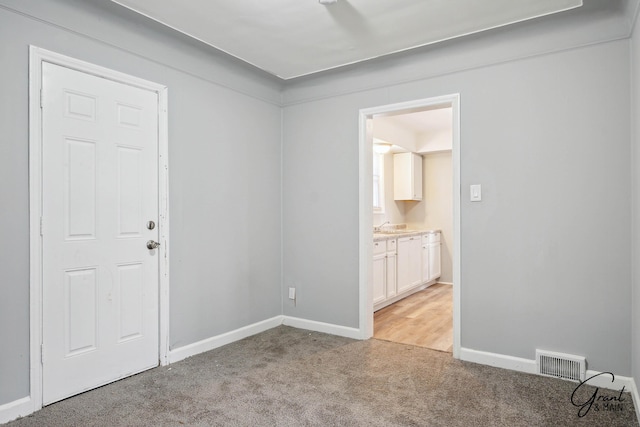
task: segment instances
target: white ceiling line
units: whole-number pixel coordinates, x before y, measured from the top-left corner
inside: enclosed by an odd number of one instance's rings
[[[449,0],[445,2],[430,0],[379,0],[373,3],[367,0],[341,0],[331,5],[323,5],[314,0],[271,0],[268,4],[261,0],[236,0],[232,2],[218,2],[207,0],[192,0],[187,3],[176,0],[110,0],[115,3],[136,12],[282,79],[287,80],[316,73],[485,31],[582,7],[582,0],[485,0],[471,3],[465,0]]]

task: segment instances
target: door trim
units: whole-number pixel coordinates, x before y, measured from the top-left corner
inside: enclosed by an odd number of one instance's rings
[[[373,224],[372,201],[372,159],[373,153],[371,141],[367,140],[367,121],[378,115],[409,113],[439,106],[451,106],[453,114],[453,133],[452,156],[453,182],[453,238],[454,242],[453,255],[453,358],[460,358],[461,315],[460,311],[461,279],[461,260],[460,256],[461,246],[461,191],[460,172],[461,168],[460,151],[460,93],[447,95],[362,109],[359,113],[359,256],[359,330],[361,339],[367,339],[373,336],[373,300],[370,285],[372,280],[373,244],[372,236]]]
[[[168,365],[169,341],[169,233],[168,160],[168,90],[166,86],[132,76],[34,46],[30,46],[29,53],[29,174],[30,226],[30,397],[34,411],[41,409],[43,400],[42,373],[42,266],[43,258],[41,229],[42,199],[42,112],[41,107],[42,71],[42,63],[47,62],[117,82],[158,93],[158,178],[159,206],[158,227],[162,250],[159,262],[159,345],[158,353],[160,365]]]

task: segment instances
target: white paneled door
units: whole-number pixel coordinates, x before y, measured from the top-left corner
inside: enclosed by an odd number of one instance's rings
[[[43,319],[43,403],[47,404],[158,365],[158,267],[159,249],[148,249],[147,241],[158,241],[158,229],[148,222],[158,223],[158,97],[156,93],[45,62],[42,69],[43,173],[42,199],[43,283],[42,315]]]

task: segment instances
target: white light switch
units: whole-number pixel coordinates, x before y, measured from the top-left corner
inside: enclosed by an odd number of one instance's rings
[[[470,201],[475,202],[480,201],[482,200],[481,193],[481,186],[480,184],[476,184],[474,185],[470,185]]]

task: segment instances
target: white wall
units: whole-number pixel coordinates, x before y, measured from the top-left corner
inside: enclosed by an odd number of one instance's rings
[[[537,347],[587,356],[590,368],[629,376],[631,370],[630,239],[630,200],[629,43],[623,40],[524,58],[430,77],[431,68],[420,68],[432,55],[403,57],[401,63],[384,61],[339,73],[299,81],[285,88],[284,128],[283,239],[284,286],[302,283],[297,306],[285,302],[285,314],[352,327],[358,327],[358,111],[364,108],[453,93],[461,93],[461,188],[478,183],[483,184],[483,203],[472,203],[462,198],[461,342],[466,348],[532,359]],[[472,64],[477,49],[499,58],[500,43],[490,38],[451,46],[451,55],[436,49],[436,60],[460,65],[466,51]],[[502,33],[500,40],[527,47],[531,34]],[[546,28],[549,32],[532,31],[546,44],[548,36],[577,28]],[[604,17],[599,29],[607,27],[609,17]],[[591,22],[585,21],[583,31],[590,32]],[[517,58],[523,51],[522,47],[510,53]],[[575,38],[594,35],[580,32]],[[420,69],[427,77],[417,78]]]
[[[377,98],[376,94],[365,93],[301,104],[294,107],[285,107],[283,113],[283,288],[296,287],[296,304],[287,298],[283,298],[283,311],[285,315],[351,327],[358,327],[358,269],[359,251],[357,238],[359,225],[358,208],[358,112],[361,105],[371,105]]]
[[[405,223],[405,205],[403,201],[394,201],[394,184],[393,180],[394,174],[394,166],[393,153],[388,153],[384,155],[384,186],[385,198],[384,203],[385,209],[384,213],[373,215],[373,220],[374,226],[378,226],[388,221],[392,224],[400,224]]]
[[[0,63],[2,67],[0,85],[0,128],[2,132],[0,147],[0,197],[2,204],[0,227],[0,340],[2,351],[0,358],[0,405],[29,395],[29,250],[28,137],[28,48],[31,44],[167,85],[169,90],[170,237],[171,241],[170,346],[175,348],[281,314],[280,233],[280,84],[226,57],[137,16],[110,2],[94,0],[57,0],[37,1],[1,0],[0,5]]]

